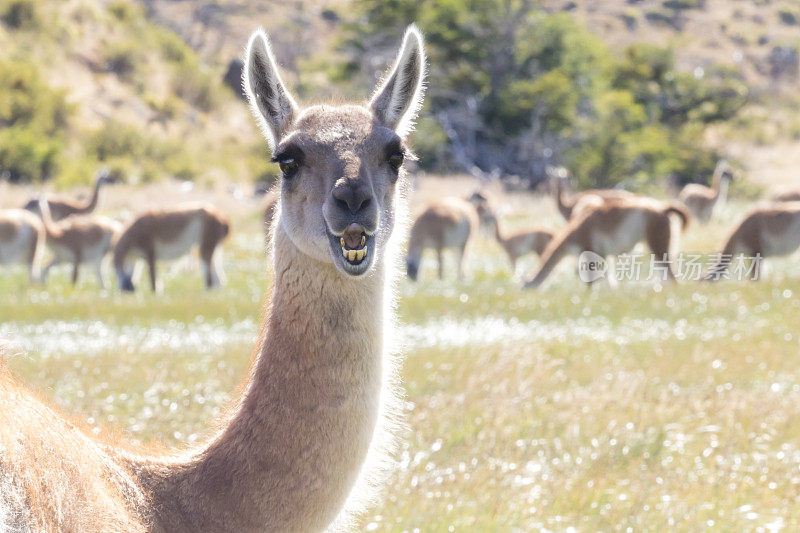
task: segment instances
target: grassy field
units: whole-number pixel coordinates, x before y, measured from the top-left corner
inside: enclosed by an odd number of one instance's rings
[[[548,286],[537,292],[521,292],[497,246],[483,235],[469,258],[469,281],[435,280],[433,264],[424,263],[420,283],[401,283],[400,320],[406,358],[403,370],[409,415],[396,468],[382,503],[368,513],[360,524],[365,531],[547,530],[797,530],[800,525],[800,379],[800,271],[794,258],[771,262],[770,278],[756,283],[682,284],[626,283],[587,290],[576,278],[573,262],[565,263]],[[235,209],[234,233],[225,250],[226,288],[202,293],[199,268],[163,265],[164,293],[155,297],[141,290],[134,296],[99,291],[89,270],[75,290],[67,284],[68,271],[56,271],[46,287],[30,287],[22,270],[4,271],[0,281],[0,334],[18,347],[10,365],[20,378],[97,432],[124,430],[127,438],[179,445],[197,440],[244,376],[257,330],[260,306],[269,281],[255,205]],[[562,226],[549,200],[516,194],[503,199],[503,218],[509,226]],[[719,248],[726,229],[746,206],[733,202],[709,228],[690,228],[681,248],[705,253]],[[416,208],[452,184],[423,183]],[[127,201],[112,194],[111,206]]]

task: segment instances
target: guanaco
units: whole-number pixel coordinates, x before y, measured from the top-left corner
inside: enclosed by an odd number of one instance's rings
[[[72,285],[76,284],[79,276],[79,269],[82,263],[87,262],[94,264],[98,283],[101,288],[105,287],[102,265],[103,260],[111,248],[114,237],[119,234],[123,224],[109,218],[93,215],[72,215],[58,222],[52,221],[46,196],[40,203],[40,209],[43,224],[47,238],[46,242],[54,257],[47,265],[42,272],[42,282],[45,282],[50,269],[63,261],[72,263]]]
[[[687,208],[693,217],[703,224],[707,223],[711,218],[714,210],[717,205],[723,205],[727,197],[727,193],[729,184],[732,179],[732,174],[728,169],[728,165],[726,161],[722,160],[717,165],[713,174],[711,187],[695,183],[691,183],[684,186],[679,195],[679,199]]]
[[[42,223],[38,217],[29,211],[20,209],[6,209],[0,211],[0,264],[6,265],[16,263],[21,263],[27,265],[31,282],[41,281],[41,266],[42,252],[45,241],[45,233]]]
[[[268,253],[269,253],[273,228],[272,224],[275,217],[279,197],[279,193],[276,191],[271,191],[267,193],[266,198],[263,204],[263,213],[262,218],[265,237],[265,246]]]
[[[408,248],[406,263],[407,274],[411,280],[417,280],[422,254],[425,249],[432,249],[436,251],[438,274],[439,279],[443,279],[444,273],[443,252],[449,248],[456,253],[457,273],[458,279],[464,279],[464,255],[471,238],[475,235],[478,228],[479,218],[474,206],[466,200],[456,197],[447,197],[428,206],[417,218],[412,225]]]
[[[395,360],[384,332],[392,332],[394,261],[403,232],[395,224],[402,223],[408,180],[403,163],[409,153],[405,142],[421,102],[425,60],[420,34],[413,26],[407,31],[395,64],[367,105],[317,105],[300,110],[281,80],[265,33],[260,29],[249,40],[244,77],[246,93],[282,171],[279,217],[274,224],[274,283],[264,311],[265,319],[243,394],[212,437],[196,447],[163,455],[143,451],[136,453],[95,441],[60,416],[2,372],[0,379],[0,529],[30,531],[154,531],[158,532],[243,531],[338,531],[347,526],[346,517],[370,500],[391,448],[395,395]]]
[[[217,248],[229,233],[230,223],[228,217],[212,205],[204,202],[190,202],[171,207],[152,210],[139,215],[124,228],[116,242],[113,252],[113,263],[118,279],[120,291],[134,291],[133,271],[127,261],[130,255],[142,258],[146,261],[149,273],[151,290],[155,292],[157,287],[156,264],[158,260],[176,259],[188,253],[195,246],[199,247],[200,256],[206,288],[218,287],[221,283],[214,259]]]
[[[620,189],[591,189],[583,191],[574,195],[570,199],[566,198],[564,184],[568,178],[560,177],[556,179],[555,196],[556,205],[560,214],[568,221],[574,216],[580,216],[585,208],[592,204],[601,203],[612,200],[631,199],[637,196],[632,192]]]
[[[789,255],[800,247],[800,201],[798,202],[784,202],[755,208],[742,219],[729,234],[720,256],[718,263],[710,269],[706,279],[710,281],[722,279],[729,267],[736,254],[742,254],[759,261],[764,258]]]
[[[553,232],[549,230],[541,228],[530,230],[523,230],[512,233],[506,233],[501,229],[501,225],[498,219],[494,217],[492,222],[495,238],[507,255],[511,264],[511,271],[517,273],[517,261],[525,255],[534,254],[541,256],[548,245],[552,240],[554,236]]]
[[[96,177],[92,194],[88,200],[84,201],[77,200],[69,197],[48,195],[47,201],[50,209],[51,215],[53,221],[59,221],[69,216],[77,214],[87,214],[93,212],[98,204],[101,186],[113,182],[106,171],[100,171]],[[40,206],[40,199],[30,199],[24,207],[25,209],[41,215]]]
[[[541,256],[541,264],[535,275],[525,283],[525,287],[534,288],[541,285],[559,262],[568,255],[590,251],[604,257],[629,252],[639,241],[646,241],[654,255],[660,262],[668,257],[672,231],[669,216],[673,214],[680,218],[682,230],[686,229],[689,219],[689,214],[683,206],[676,203],[667,204],[654,199],[640,197],[607,201],[588,206],[581,216],[570,221],[566,227],[551,241]],[[666,263],[666,274],[668,279],[675,279],[670,263]]]

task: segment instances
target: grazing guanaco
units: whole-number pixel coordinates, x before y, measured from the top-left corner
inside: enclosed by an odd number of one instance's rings
[[[580,216],[587,205],[606,201],[633,198],[637,196],[632,192],[620,189],[589,189],[573,195],[570,199],[566,198],[564,184],[568,178],[562,177],[556,178],[555,197],[556,204],[560,214],[568,221],[574,216]]]
[[[3,373],[0,378],[0,530],[43,531],[155,531],[159,532],[242,531],[339,531],[347,525],[341,512],[367,500],[385,462],[393,421],[395,360],[383,335],[393,328],[393,257],[399,247],[396,221],[402,221],[408,180],[403,167],[405,140],[420,104],[425,62],[420,34],[413,27],[408,29],[396,62],[367,105],[318,105],[301,110],[283,86],[264,31],[258,30],[249,41],[244,79],[247,95],[283,172],[279,216],[274,229],[274,282],[265,309],[265,318],[244,392],[211,439],[191,449],[164,455],[116,448],[89,438]]]
[[[106,171],[101,171],[96,178],[92,194],[88,200],[84,201],[77,200],[69,197],[61,196],[55,197],[49,195],[47,199],[51,215],[53,221],[59,221],[69,216],[77,214],[87,214],[93,212],[98,203],[100,190],[102,185],[113,182]],[[23,208],[41,215],[39,199],[31,199]]]
[[[114,246],[113,263],[118,279],[120,289],[124,291],[134,291],[133,271],[127,261],[130,255],[144,259],[147,262],[152,291],[156,292],[156,261],[176,259],[190,252],[194,246],[198,246],[206,289],[221,285],[214,260],[215,252],[220,244],[228,235],[230,224],[227,216],[212,205],[204,202],[190,202],[171,207],[153,210],[143,213],[130,222],[121,232]]]
[[[721,279],[729,267],[736,254],[744,254],[747,258],[784,256],[792,253],[800,247],[800,202],[783,202],[756,208],[744,217],[729,234],[717,264],[710,269],[706,279],[710,281]]]
[[[800,190],[786,190],[775,194],[770,197],[771,202],[789,202],[800,201]]]
[[[42,272],[41,279],[45,282],[50,269],[64,261],[72,263],[72,285],[76,284],[79,276],[79,269],[82,263],[89,262],[94,264],[99,286],[105,288],[102,266],[103,259],[111,249],[113,239],[121,230],[122,224],[109,218],[93,215],[72,215],[58,222],[53,221],[49,211],[48,203],[46,197],[41,200],[40,209],[43,224],[47,237],[46,242],[54,257]]]
[[[728,168],[727,161],[721,160],[717,165],[713,174],[711,187],[695,183],[691,183],[684,186],[679,195],[678,199],[686,206],[693,217],[703,224],[707,223],[711,218],[714,210],[717,205],[724,205],[727,196],[727,192],[729,184],[732,179],[732,175]]]
[[[464,275],[463,263],[465,251],[470,240],[475,234],[478,228],[479,218],[475,208],[469,201],[455,197],[449,197],[436,202],[425,209],[417,218],[412,225],[406,262],[407,274],[411,280],[417,280],[422,254],[425,249],[434,249],[437,254],[438,279],[443,279],[444,273],[443,252],[447,249],[453,250],[457,257],[457,273],[458,279],[463,279]]]
[[[683,231],[688,224],[689,216],[685,208],[678,204],[668,204],[649,198],[631,198],[603,202],[588,206],[581,216],[571,220],[568,224],[550,243],[542,254],[540,267],[532,279],[526,282],[524,286],[534,288],[541,285],[559,262],[568,255],[590,251],[604,257],[629,252],[639,241],[646,241],[656,258],[668,258],[672,231],[669,217],[672,213],[680,218]],[[666,267],[668,279],[675,279],[671,267],[667,262]]]
[[[17,209],[0,210],[0,264],[6,265],[16,263],[21,263],[27,265],[31,282],[40,280],[40,271],[42,252],[45,240],[45,233],[42,223],[38,217],[29,211]]]
[[[504,250],[511,263],[512,270],[515,274],[517,270],[517,261],[522,257],[532,253],[540,257],[554,236],[553,232],[545,229],[524,230],[509,234],[505,233],[501,228],[499,220],[493,216],[494,235],[497,241]]]

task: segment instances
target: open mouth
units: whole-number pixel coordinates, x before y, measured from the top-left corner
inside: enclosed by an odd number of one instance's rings
[[[329,237],[333,253],[341,259],[340,264],[346,273],[357,276],[364,273],[368,269],[371,258],[371,254],[374,239],[372,235],[367,234],[366,230],[358,224],[351,224],[344,232],[339,235],[334,235],[329,232]]]
[[[342,255],[346,261],[352,265],[358,265],[364,260],[367,254],[367,247],[366,242],[367,236],[365,232],[361,232],[360,239],[357,243],[351,240],[346,240],[344,236],[340,237],[340,243]],[[354,243],[357,247],[353,247]]]

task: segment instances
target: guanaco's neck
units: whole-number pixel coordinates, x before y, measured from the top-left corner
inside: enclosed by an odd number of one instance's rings
[[[564,199],[565,194],[562,180],[559,179],[557,183],[556,192],[556,200],[557,206],[560,212],[565,219],[569,220],[571,216],[572,211],[574,204]]]
[[[99,191],[101,187],[103,182],[101,178],[97,178],[95,182],[93,190],[92,195],[87,203],[79,208],[79,213],[88,213],[94,211],[97,205],[99,196]]]
[[[46,200],[41,201],[39,206],[43,225],[46,235],[48,239],[58,241],[63,237],[63,230],[53,221],[48,201]]]
[[[159,462],[134,466],[153,498],[153,521],[163,530],[268,530],[295,531],[321,530],[335,518],[357,479],[370,446],[380,410],[382,383],[384,273],[379,259],[377,269],[366,279],[348,279],[329,263],[321,263],[297,250],[279,224],[275,232],[275,279],[271,300],[267,303],[266,320],[259,343],[258,353],[245,391],[227,426],[203,449],[191,454],[186,461]]]

